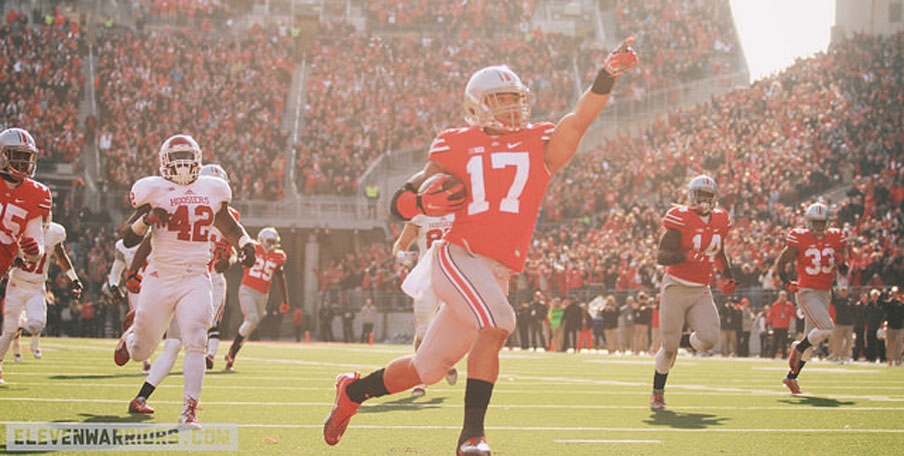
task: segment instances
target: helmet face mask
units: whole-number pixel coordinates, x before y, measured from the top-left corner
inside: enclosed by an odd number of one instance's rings
[[[702,214],[708,214],[715,208],[718,193],[715,181],[711,178],[705,175],[701,175],[692,179],[688,186],[688,206],[693,209]]]
[[[18,128],[10,128],[0,132],[0,171],[16,180],[33,177],[36,169],[36,163],[38,150],[35,141],[26,130]]]
[[[175,135],[166,140],[161,147],[159,155],[161,176],[170,181],[180,185],[186,185],[195,181],[200,173],[201,165],[201,150],[197,143],[190,135]]]
[[[491,66],[480,70],[471,77],[465,89],[464,100],[465,120],[470,126],[512,132],[522,130],[529,121],[531,112],[530,91],[513,71],[505,66]]]

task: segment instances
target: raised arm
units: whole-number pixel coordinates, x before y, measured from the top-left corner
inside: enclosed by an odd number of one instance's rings
[[[546,146],[545,155],[545,162],[551,173],[555,173],[569,162],[574,155],[581,140],[589,127],[606,105],[616,79],[638,63],[637,55],[630,46],[636,38],[632,36],[627,39],[606,57],[604,64],[598,73],[592,86],[581,95],[573,111],[567,114],[558,122]]]

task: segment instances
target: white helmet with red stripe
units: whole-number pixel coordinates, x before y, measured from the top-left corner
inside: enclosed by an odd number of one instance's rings
[[[200,146],[190,135],[178,134],[167,139],[163,144],[159,152],[159,160],[161,177],[180,185],[186,185],[195,181],[200,173],[202,158],[202,152]]]
[[[6,174],[16,180],[20,180],[26,177],[33,177],[36,167],[36,162],[38,150],[34,139],[26,130],[19,128],[10,128],[0,132],[0,172]]]
[[[217,177],[229,183],[228,175],[224,169],[218,164],[205,164],[201,169],[199,175],[204,176],[208,176]]]
[[[508,131],[517,131],[523,129],[529,121],[531,110],[528,87],[524,85],[516,73],[504,65],[484,67],[472,75],[465,89],[463,104],[466,122],[471,126]],[[511,98],[499,98],[504,94],[515,95]]]
[[[804,217],[806,221],[808,229],[812,231],[819,232],[825,231],[828,225],[829,215],[829,209],[825,204],[817,202],[808,206],[805,212]]]
[[[689,207],[704,214],[709,213],[715,206],[718,192],[715,180],[706,175],[699,175],[691,180],[688,186],[687,198]]]

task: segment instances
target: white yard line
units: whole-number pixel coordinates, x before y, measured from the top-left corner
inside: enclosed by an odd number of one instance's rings
[[[604,444],[659,444],[663,443],[659,440],[554,440],[554,443],[581,443]]]

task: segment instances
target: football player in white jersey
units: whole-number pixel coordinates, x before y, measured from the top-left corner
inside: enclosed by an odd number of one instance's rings
[[[29,262],[19,255],[10,271],[4,302],[4,320],[2,336],[0,336],[0,361],[4,358],[11,341],[17,337],[21,327],[32,335],[32,350],[35,358],[42,358],[38,343],[38,338],[46,323],[45,284],[49,267],[48,256],[53,255],[66,276],[70,279],[73,296],[77,299],[81,296],[83,287],[63,246],[66,236],[66,232],[63,226],[53,222],[46,222],[44,226],[44,254],[36,262]],[[2,383],[2,365],[0,365],[0,383]]]
[[[393,246],[393,255],[401,261],[406,261],[409,247],[416,239],[418,250],[418,261],[424,258],[434,241],[441,239],[453,224],[455,213],[435,217],[419,214],[407,222]],[[413,307],[415,319],[415,330],[414,347],[417,351],[440,304],[439,300],[430,287],[424,287],[420,292],[409,293],[414,300]],[[453,386],[457,381],[457,369],[453,366],[445,375],[446,381]],[[413,387],[411,395],[415,397],[423,397],[426,392],[426,384]],[[413,284],[407,280],[402,289],[408,292]],[[413,281],[418,280],[416,273],[408,276]]]
[[[130,248],[125,247],[122,239],[116,241],[114,248],[114,260],[107,278],[107,286],[118,305],[119,300],[124,296],[128,298],[129,311],[133,310],[138,297],[137,293],[133,293],[123,286],[122,282],[123,272],[128,270],[133,261],[138,247],[137,245]],[[145,376],[149,372],[151,365],[150,360],[144,360],[142,367],[142,371]],[[141,268],[134,273],[139,281],[144,268]]]
[[[212,322],[208,332],[208,340],[206,360],[207,369],[213,368],[220,337],[219,323],[222,318],[225,307],[227,295],[227,283],[225,273],[227,269],[237,261],[237,254],[229,243],[216,228],[212,226],[210,234],[211,247],[213,251],[213,259],[210,264],[212,301],[215,308]],[[201,169],[200,174],[219,178],[229,183],[228,174],[219,164],[206,164]],[[236,221],[239,221],[239,212],[230,206],[229,209]]]
[[[204,375],[207,332],[213,316],[208,265],[211,259],[210,228],[215,226],[230,243],[240,250],[242,263],[250,266],[254,263],[255,243],[227,209],[233,195],[227,183],[216,177],[200,176],[202,150],[191,136],[179,134],[164,141],[159,153],[160,175],[142,178],[133,185],[130,198],[135,211],[124,226],[122,232],[125,248],[137,245],[150,232],[153,254],[147,267],[131,323],[116,346],[113,362],[122,366],[131,359],[142,362],[151,356],[173,317],[177,320],[185,350],[183,365],[184,382],[183,405],[178,422],[185,427],[198,428],[197,410]]]

